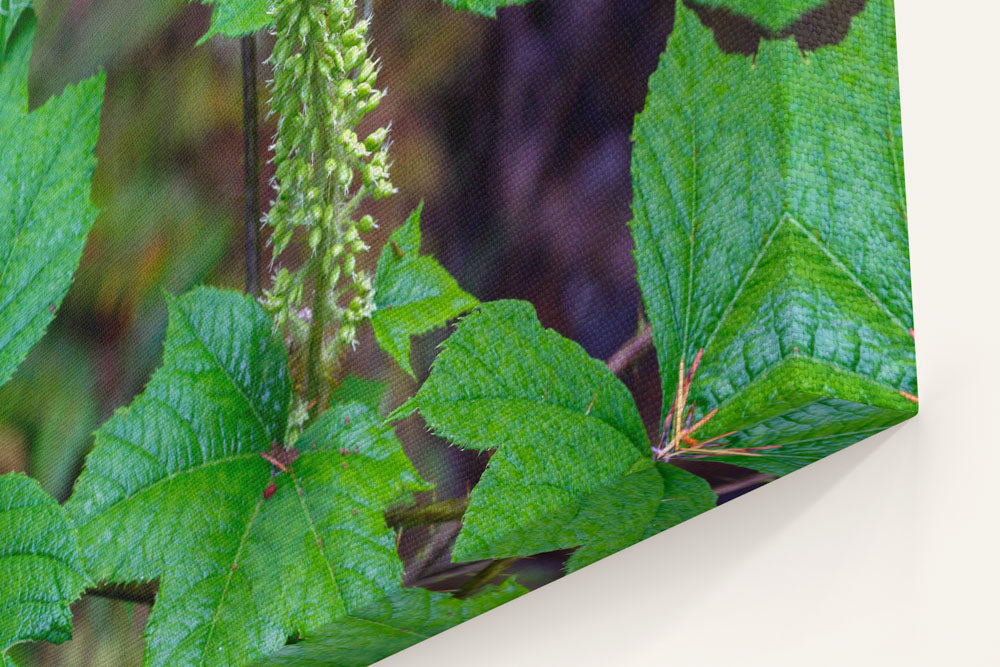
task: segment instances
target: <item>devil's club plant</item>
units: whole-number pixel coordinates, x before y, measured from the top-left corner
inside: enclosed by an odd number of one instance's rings
[[[477,302],[421,246],[420,207],[389,236],[372,276],[357,263],[376,221],[359,207],[392,194],[387,125],[359,135],[359,125],[384,97],[370,45],[371,17],[349,0],[216,0],[208,37],[272,30],[270,110],[276,119],[274,199],[262,221],[272,246],[271,277],[262,296],[204,287],[166,300],[169,314],[162,363],[140,395],[101,426],[65,508],[23,474],[0,475],[0,657],[8,665],[12,644],[69,637],[71,603],[87,588],[95,595],[145,590],[153,607],[144,633],[146,664],[326,664],[361,667],[524,593],[525,589],[500,574],[518,557],[568,549],[567,573],[712,508],[718,494],[689,461],[725,461],[772,476],[784,474],[915,414],[916,396],[894,30],[891,0],[690,1],[677,3],[675,26],[634,127],[632,163],[634,256],[648,324],[624,349],[625,363],[592,360],[579,345],[542,326],[531,303],[513,301]],[[95,214],[88,195],[104,75],[76,84],[29,114],[26,72],[35,20],[29,3],[3,0],[0,11],[0,382],[5,382],[44,332],[65,293]],[[462,316],[420,388],[385,419],[380,413],[384,384],[344,373],[344,362],[369,321],[379,346],[411,377],[410,340]],[[492,456],[468,497],[427,500],[415,493],[432,490],[412,464],[393,429],[413,413],[450,444]],[[399,546],[402,529],[462,521],[449,550],[455,561],[484,560],[461,585],[444,592],[406,586]],[[663,389],[662,427],[648,434],[633,398],[617,374],[647,342],[656,346]],[[528,0],[445,0],[445,4],[487,15]],[[734,39],[732,24],[751,27]]]

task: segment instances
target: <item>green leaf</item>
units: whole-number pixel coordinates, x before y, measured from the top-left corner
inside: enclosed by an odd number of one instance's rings
[[[419,254],[421,239],[420,226],[422,202],[403,226],[393,232],[379,259],[375,280],[375,296],[376,310],[371,319],[376,339],[380,347],[397,361],[402,369],[414,377],[409,358],[411,336],[431,331],[475,307],[479,303],[474,297],[461,290],[455,281],[433,257]]]
[[[331,394],[331,403],[344,403],[357,402],[364,405],[377,415],[383,397],[388,385],[384,382],[368,379],[352,374],[347,376]]]
[[[70,604],[80,596],[88,581],[80,557],[76,536],[61,506],[30,478],[18,472],[0,476],[0,571],[4,572],[0,580],[0,662],[8,665],[7,650],[14,644],[35,639],[58,643],[68,639],[72,630]]]
[[[419,589],[406,589],[359,612],[351,617],[343,619],[317,632],[307,635],[300,641],[286,647],[259,664],[266,665],[325,665],[331,667],[364,667],[516,598],[528,591],[511,580],[499,586],[489,586],[472,599],[460,600],[447,595]]]
[[[658,463],[654,468],[646,469],[624,478],[589,498],[574,521],[579,541],[583,545],[572,554],[566,565],[567,572],[572,572],[676,525],[715,507],[717,498],[708,483],[700,477],[669,464]]]
[[[0,0],[0,57],[7,51],[7,45],[13,32],[18,25],[21,16],[32,7],[30,0]],[[28,12],[30,15],[34,12]]]
[[[490,17],[495,17],[497,9],[510,6],[527,4],[530,0],[444,0],[445,3],[457,9],[469,11],[481,14]]]
[[[455,332],[446,340],[426,382],[391,418],[400,418],[417,409],[433,432],[465,448],[477,450],[495,449],[488,468],[472,492],[453,556],[457,561],[523,555],[580,545],[579,535],[572,522],[589,497],[631,473],[651,467],[650,446],[634,401],[622,383],[600,362],[589,357],[580,346],[541,326],[531,305],[525,302],[501,301],[483,304],[460,322]]]
[[[221,35],[227,37],[239,37],[255,33],[271,25],[272,19],[268,12],[271,4],[269,0],[201,0],[203,4],[210,4],[214,5],[209,30],[199,39],[198,45],[202,44],[215,35]]]
[[[303,433],[283,472],[274,477],[262,453],[280,457],[290,398],[287,355],[266,314],[250,297],[201,287],[179,298],[168,298],[169,319],[163,361],[141,396],[102,426],[67,507],[79,530],[84,558],[95,579],[124,582],[160,579],[159,593],[146,629],[146,662],[151,665],[200,663],[224,665],[240,664],[280,648],[292,632],[314,630],[397,590],[402,572],[393,532],[384,524],[383,508],[406,497],[406,488],[420,481],[393,434],[370,410],[359,404],[335,406]]]
[[[96,162],[94,155],[105,80],[103,72],[68,88],[29,114],[28,109],[27,76],[35,23],[34,14],[26,5],[15,1],[13,14],[0,25],[0,35],[6,47],[0,54],[0,137],[5,138],[0,144],[0,384],[6,382],[43,334],[70,285],[88,233],[98,212],[90,202],[90,182]]]
[[[695,4],[706,7],[727,9],[750,19],[773,33],[778,33],[787,27],[800,17],[807,12],[828,4],[829,0],[696,0]]]
[[[763,42],[756,59],[724,54],[692,11],[679,2],[675,28],[651,82],[646,108],[636,121],[632,170],[635,196],[633,230],[639,282],[653,330],[662,374],[665,412],[673,403],[681,360],[690,365],[701,347],[705,354],[690,391],[699,416],[716,407],[720,412],[697,434],[702,439],[737,430],[726,444],[737,447],[776,447],[750,456],[729,455],[720,459],[781,475],[915,414],[917,406],[900,393],[916,394],[905,206],[893,16],[890,0],[870,0],[842,43],[803,56],[792,39]]]

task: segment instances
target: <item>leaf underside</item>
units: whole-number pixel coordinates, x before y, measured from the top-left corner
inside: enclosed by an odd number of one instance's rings
[[[457,9],[474,12],[489,17],[495,17],[497,9],[512,6],[526,4],[532,0],[443,0],[445,4],[449,5]]]
[[[755,59],[721,53],[711,34],[691,10],[678,2],[676,26],[651,82],[646,107],[636,121],[632,170],[635,196],[633,229],[638,276],[662,371],[665,412],[673,402],[681,360],[689,364],[702,347],[704,358],[692,385],[691,400],[701,415],[716,407],[720,411],[698,435],[702,439],[737,430],[726,445],[780,447],[758,451],[758,456],[724,456],[718,459],[775,474],[784,474],[915,414],[917,406],[900,393],[916,394],[916,386],[894,26],[890,0],[870,0],[842,42],[803,56],[792,39],[763,42]]]
[[[141,396],[102,426],[67,507],[79,530],[84,557],[95,579],[122,582],[160,579],[159,593],[146,629],[146,664],[241,664],[280,648],[292,632],[316,629],[397,590],[402,572],[393,533],[385,524],[382,511],[419,480],[391,431],[362,404],[335,405],[304,433],[296,444],[300,456],[276,477],[260,454],[282,441],[287,420],[290,389],[285,348],[272,333],[272,321],[250,297],[201,287],[184,296],[168,300],[169,319],[163,362]],[[272,481],[277,487],[268,499],[263,492]]]
[[[7,649],[13,644],[33,640],[43,640],[57,643],[68,639],[72,630],[70,604],[79,597],[88,581],[81,560],[74,532],[63,510],[55,500],[41,489],[37,482],[19,472],[0,476],[0,570],[3,574],[0,578],[0,665],[11,661],[6,656]]]
[[[227,37],[240,37],[258,32],[271,25],[272,19],[268,12],[271,4],[270,0],[202,0],[202,4],[213,4],[213,9],[209,29],[198,41],[199,45],[216,35],[221,35]]]
[[[830,0],[695,0],[695,4],[707,7],[726,9],[742,16],[749,18],[761,26],[775,33],[779,32],[788,26],[808,11],[816,9],[828,3]]]
[[[449,274],[433,257],[419,254],[421,242],[420,221],[422,202],[403,226],[393,232],[380,257],[375,278],[375,311],[372,317],[372,324],[377,343],[388,354],[393,357],[404,371],[415,376],[409,358],[411,337],[443,326],[449,321],[474,308],[479,303],[474,297],[463,291]]]
[[[450,596],[421,589],[406,589],[330,626],[310,635],[257,663],[261,665],[323,665],[331,667],[364,667],[516,598],[528,591],[509,580],[500,586],[490,586],[471,599],[461,600]]]
[[[631,395],[605,364],[589,357],[579,345],[543,328],[529,303],[514,301],[485,303],[462,320],[434,362],[429,379],[393,416],[399,418],[417,409],[433,432],[466,449],[495,450],[485,473],[473,490],[453,554],[455,560],[519,556],[594,543],[592,561],[642,538],[638,528],[615,540],[605,535],[602,521],[611,517],[617,520],[632,513],[627,504],[614,500],[622,494],[638,495],[651,509],[642,519],[648,523],[657,502],[664,498],[664,482],[652,469],[650,446]]]
[[[96,159],[94,155],[104,88],[103,72],[69,87],[29,114],[28,110],[27,77],[35,24],[34,13],[27,4],[14,2],[13,12],[0,23],[0,138],[0,250],[0,384],[6,382],[47,328],[70,285],[90,229],[98,212],[90,202],[90,185]]]

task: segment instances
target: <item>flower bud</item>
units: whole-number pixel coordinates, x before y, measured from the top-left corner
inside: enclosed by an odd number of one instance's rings
[[[358,80],[363,83],[368,83],[370,86],[374,80],[375,70],[375,63],[368,58],[361,68],[358,74]]]
[[[364,52],[360,48],[355,46],[347,50],[344,56],[345,67],[348,69],[352,69],[360,65],[364,56]]]
[[[387,128],[383,127],[377,129],[366,137],[365,142],[365,147],[370,151],[375,151],[383,144],[388,134]]]
[[[338,331],[338,337],[344,344],[353,343],[356,332],[356,330],[354,326],[350,324],[346,324]]]
[[[362,43],[364,35],[356,28],[345,31],[342,41],[345,47],[352,47],[360,45]]]
[[[353,179],[353,171],[347,163],[341,163],[338,168],[338,180],[341,185],[345,187],[349,187],[350,183]]]

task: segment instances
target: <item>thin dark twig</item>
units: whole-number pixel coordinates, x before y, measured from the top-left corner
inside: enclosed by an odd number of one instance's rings
[[[607,364],[612,373],[618,375],[624,371],[652,348],[652,328],[646,325],[631,339],[620,348],[608,359]]]
[[[767,484],[776,479],[775,475],[770,475],[761,473],[713,487],[713,491],[719,496],[744,490],[755,486]],[[724,454],[724,449],[719,452]]]
[[[459,578],[480,573],[486,565],[495,561],[486,560],[463,563],[451,564],[446,567],[434,570],[414,579],[406,585],[410,587],[425,588],[432,590],[449,590],[455,587],[450,588],[443,583],[451,579]]]
[[[244,239],[246,267],[246,292],[256,297],[260,291],[260,240],[259,227],[261,220],[261,211],[259,187],[258,122],[256,37],[252,34],[241,38],[243,93],[244,176],[245,218]]]
[[[505,558],[493,561],[483,569],[474,577],[467,582],[454,593],[454,597],[461,599],[465,599],[473,596],[477,593],[493,579],[498,576],[511,565],[519,559],[517,558]]]
[[[385,518],[388,525],[394,528],[403,528],[421,525],[431,525],[460,520],[468,506],[469,497],[463,497],[444,500],[425,505],[393,507],[388,509],[385,513]]]

